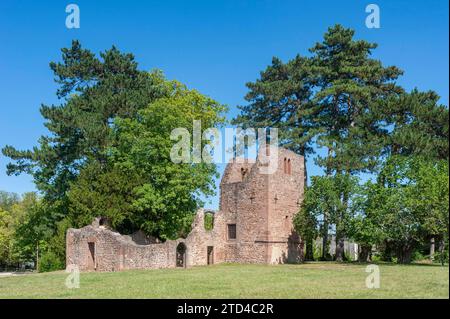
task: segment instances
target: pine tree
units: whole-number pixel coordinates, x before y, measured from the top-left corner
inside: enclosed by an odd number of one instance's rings
[[[245,97],[249,104],[240,106],[241,114],[234,119],[232,123],[246,127],[259,128],[274,127],[278,128],[278,137],[281,145],[305,157],[313,152],[312,143],[316,128],[314,122],[310,121],[317,109],[311,103],[311,86],[309,82],[310,60],[299,55],[287,63],[283,63],[280,59],[274,57],[271,65],[264,70],[256,81],[247,83],[249,91]],[[305,171],[305,186],[308,175]]]
[[[388,131],[382,124],[382,117],[385,113],[380,112],[379,100],[402,94],[404,90],[394,82],[403,73],[396,66],[384,67],[380,61],[371,58],[372,52],[378,45],[361,40],[355,40],[353,30],[337,25],[330,28],[324,36],[324,40],[310,49],[312,56],[307,58],[298,56],[285,64],[275,57],[270,65],[256,82],[247,84],[249,91],[245,99],[251,103],[240,108],[241,114],[234,123],[250,126],[278,126],[281,144],[307,157],[313,153],[313,145],[326,148],[328,153],[326,157],[315,157],[316,163],[323,167],[327,176],[349,175],[374,170],[383,151]],[[340,211],[341,217],[330,216],[329,212],[324,212],[323,238],[325,243],[328,236],[329,220],[337,220],[337,239],[342,247],[345,230],[338,222],[344,218],[345,212]],[[351,194],[342,193],[340,197],[344,208]],[[337,259],[343,259],[338,254]]]

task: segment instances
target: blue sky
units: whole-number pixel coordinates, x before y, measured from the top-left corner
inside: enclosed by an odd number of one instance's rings
[[[386,65],[397,65],[406,72],[399,82],[409,90],[417,86],[420,90],[435,90],[441,97],[441,103],[448,105],[449,68],[448,19],[448,1],[348,1],[283,1],[279,0],[243,1],[174,1],[19,1],[1,0],[0,5],[0,95],[1,99],[0,124],[0,147],[9,144],[21,149],[33,148],[41,134],[46,134],[39,111],[40,104],[59,103],[55,95],[56,87],[48,63],[60,59],[60,48],[69,46],[72,39],[79,39],[83,46],[97,52],[110,48],[114,44],[121,50],[134,53],[141,69],[149,70],[156,68],[162,69],[168,78],[178,80],[230,106],[229,119],[237,114],[236,105],[242,104],[246,92],[245,83],[256,79],[261,71],[270,63],[273,56],[286,60],[299,54],[307,54],[307,49],[320,40],[328,27],[338,23],[356,30],[356,37],[380,44],[374,55]],[[0,190],[21,193],[36,190],[29,176],[9,177],[5,174],[7,159],[0,155]],[[381,29],[368,29],[365,25],[365,6],[374,2],[381,8]],[[65,7],[70,3],[78,4],[81,15],[81,29],[67,29]],[[321,170],[309,162],[309,175],[320,174]],[[217,208],[217,195],[207,206]]]

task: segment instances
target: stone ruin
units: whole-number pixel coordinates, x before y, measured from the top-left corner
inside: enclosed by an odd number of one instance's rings
[[[227,165],[220,184],[220,209],[216,212],[200,209],[197,213],[192,225],[192,229],[187,237],[161,242],[157,239],[146,236],[143,232],[139,231],[131,235],[123,235],[111,229],[106,219],[96,218],[92,224],[80,229],[68,229],[66,240],[66,266],[77,265],[81,271],[116,271],[132,269],[142,269],[186,267],[228,262],[233,263],[251,263],[266,264],[297,263],[302,261],[303,256],[299,238],[293,229],[293,217],[298,211],[303,198],[304,184],[304,158],[284,148],[278,148],[277,170],[271,174],[262,173],[260,169],[268,165],[261,158],[261,152],[253,163],[236,159]],[[205,214],[213,214],[213,228],[207,231],[204,222]]]

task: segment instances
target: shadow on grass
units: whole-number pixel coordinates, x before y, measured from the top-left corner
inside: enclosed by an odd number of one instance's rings
[[[405,266],[410,267],[414,266],[427,267],[437,267],[448,268],[449,264],[442,265],[438,263],[420,262],[414,262],[407,264],[402,264],[393,262],[381,261],[366,262],[350,261],[339,262],[333,261],[306,261],[298,265],[332,265],[349,266],[353,266],[357,265],[358,266],[369,265],[373,264],[383,266]]]

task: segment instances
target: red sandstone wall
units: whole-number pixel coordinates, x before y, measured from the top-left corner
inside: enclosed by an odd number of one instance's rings
[[[129,269],[170,268],[175,267],[176,259],[176,246],[182,240],[146,245],[138,245],[131,241],[125,240],[123,236],[110,230],[102,228],[95,228],[91,226],[87,226],[79,230],[69,229],[67,235],[67,265],[76,264],[81,271],[115,271]],[[93,259],[89,248],[90,242],[95,244],[94,258]]]
[[[304,177],[304,158],[284,149],[279,149],[278,160],[278,170],[273,174],[261,174],[259,169],[262,165],[259,161],[254,165],[236,162],[228,165],[221,183],[221,193],[220,212],[224,224],[217,236],[224,240],[223,251],[224,261],[230,262],[253,263],[266,263],[299,262],[302,256],[299,247],[299,239],[293,231],[292,218],[297,212],[303,199]],[[226,235],[226,223],[237,223],[237,240],[227,240]],[[290,159],[290,175],[284,169],[284,158]],[[239,176],[243,170],[248,170],[244,177]]]

